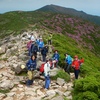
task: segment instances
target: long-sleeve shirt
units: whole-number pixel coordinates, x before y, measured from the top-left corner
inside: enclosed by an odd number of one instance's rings
[[[37,66],[36,61],[37,60],[34,60],[30,59],[26,64],[28,70],[33,70],[31,69],[35,70],[36,68],[36,64]]]
[[[60,54],[56,53],[53,55],[53,58],[58,61],[59,61],[60,56],[58,55]]]
[[[46,64],[45,62],[44,68],[44,72],[45,76],[48,76],[50,71],[50,65],[48,61]]]
[[[72,59],[70,55],[68,55],[65,59],[66,63],[71,64],[72,64]]]
[[[80,66],[82,62],[81,60],[74,60],[72,63],[72,67],[76,68],[75,69],[75,70],[79,70],[80,68]]]
[[[39,42],[39,47],[42,48],[44,47],[44,42],[42,41]]]

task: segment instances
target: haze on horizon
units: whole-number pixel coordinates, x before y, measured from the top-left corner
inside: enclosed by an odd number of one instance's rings
[[[0,0],[0,13],[3,13],[11,11],[19,11],[17,10],[26,11],[33,11],[42,7],[46,5],[48,5],[52,4],[68,8],[72,8],[77,10],[79,11],[83,11],[88,14],[100,16],[100,10],[99,12],[100,8],[100,0],[86,0],[88,1],[80,0],[63,0],[63,3],[62,0],[39,0],[41,1],[37,0]]]

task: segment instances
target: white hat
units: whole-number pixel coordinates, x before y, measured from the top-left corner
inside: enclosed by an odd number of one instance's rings
[[[21,69],[24,69],[25,67],[25,65],[21,65]]]

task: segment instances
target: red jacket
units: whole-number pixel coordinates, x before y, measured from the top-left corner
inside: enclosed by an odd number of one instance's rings
[[[74,70],[79,70],[81,63],[85,62],[81,60],[74,60],[72,63],[72,67],[76,69]]]

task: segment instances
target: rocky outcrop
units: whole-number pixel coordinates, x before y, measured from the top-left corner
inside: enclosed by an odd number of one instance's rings
[[[56,79],[58,80],[51,80],[51,82],[50,89],[48,90],[43,88],[45,83],[44,80],[44,76],[40,76],[40,75],[39,71],[35,71],[34,74],[34,83],[31,87],[27,87],[25,84],[27,77],[25,76],[16,76],[16,74],[19,74],[24,71],[26,75],[27,71],[26,70],[21,68],[21,64],[22,65],[26,66],[25,65],[28,59],[29,59],[27,50],[26,45],[26,44],[28,41],[27,33],[24,32],[22,35],[19,35],[15,37],[13,36],[10,37],[8,42],[5,42],[5,39],[1,42],[6,44],[2,45],[1,44],[0,55],[0,90],[4,91],[1,93],[0,94],[0,100],[43,100],[41,99],[46,100],[64,100],[65,97],[69,99],[70,100],[72,100],[72,97],[71,92],[73,88],[72,89],[73,84],[72,83],[72,79],[71,81],[67,83],[64,79],[58,78]],[[43,62],[42,63],[41,59],[42,58],[39,52],[37,55],[37,68],[39,68]],[[50,71],[50,76],[55,76],[60,69],[56,68],[55,68]],[[49,55],[47,55],[47,58],[49,58],[52,56],[51,52],[52,52],[51,48],[49,51]],[[37,35],[35,31],[32,32],[37,36]],[[73,74],[71,74],[71,78],[73,79]],[[8,90],[8,94],[7,92]]]

